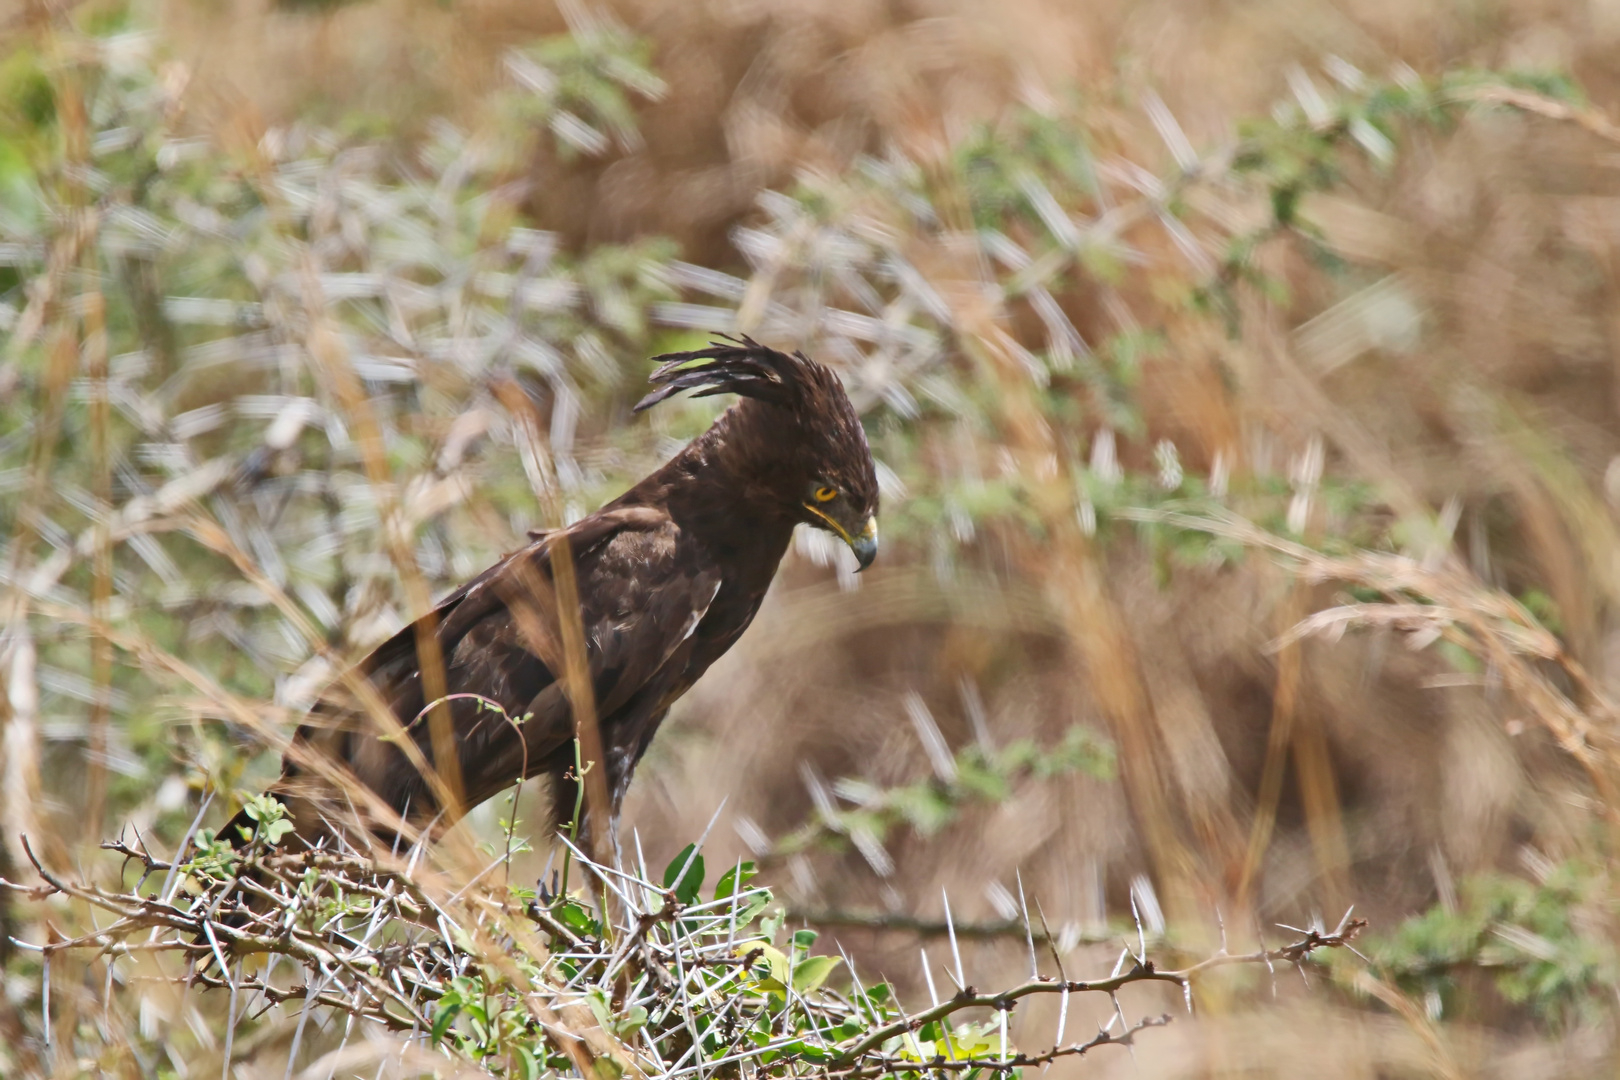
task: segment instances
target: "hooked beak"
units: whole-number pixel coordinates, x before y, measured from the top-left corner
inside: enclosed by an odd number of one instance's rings
[[[853,539],[845,538],[858,560],[858,572],[864,571],[874,560],[878,551],[878,537],[875,517],[868,517],[862,532]]]
[[[878,536],[875,516],[871,516],[866,519],[859,533],[854,535],[833,517],[807,502],[804,507],[823,520],[850,548],[856,556],[858,563],[857,573],[863,571],[871,565],[878,553]]]

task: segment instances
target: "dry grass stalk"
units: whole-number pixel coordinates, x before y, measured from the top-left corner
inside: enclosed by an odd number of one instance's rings
[[[583,787],[589,853],[594,864],[605,865],[612,861],[615,846],[616,817],[607,781],[607,760],[598,723],[573,561],[566,534],[559,534],[552,548],[551,565],[555,585],[565,684],[572,710],[574,731],[579,753],[576,782]]]
[[[1262,550],[1284,561],[1308,583],[1339,581],[1379,590],[1393,601],[1386,604],[1342,603],[1299,620],[1276,640],[1274,648],[1285,648],[1313,634],[1335,638],[1351,625],[1389,627],[1407,633],[1419,647],[1443,636],[1479,656],[1493,677],[1501,679],[1570,756],[1587,770],[1603,806],[1613,815],[1612,796],[1620,758],[1616,739],[1617,707],[1559,642],[1515,599],[1484,584],[1457,559],[1448,555],[1424,561],[1410,556],[1364,552],[1349,556],[1330,556],[1263,530],[1229,512],[1189,513],[1166,510],[1126,510],[1124,519],[1207,532]],[[1577,703],[1534,665],[1546,661],[1564,673],[1581,700]]]

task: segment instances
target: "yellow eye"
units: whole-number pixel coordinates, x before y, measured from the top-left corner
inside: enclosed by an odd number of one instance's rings
[[[817,502],[827,502],[835,498],[838,494],[837,489],[831,486],[823,486],[816,489],[814,493],[814,497]]]

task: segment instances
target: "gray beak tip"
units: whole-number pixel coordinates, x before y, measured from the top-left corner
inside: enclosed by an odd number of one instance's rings
[[[863,571],[869,567],[876,558],[878,551],[878,543],[874,527],[870,526],[865,532],[850,543],[850,547],[857,559],[858,565],[857,573]]]

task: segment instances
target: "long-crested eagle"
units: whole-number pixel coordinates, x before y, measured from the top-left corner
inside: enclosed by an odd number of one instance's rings
[[[685,389],[699,397],[730,393],[740,399],[671,460],[616,499],[564,529],[532,534],[533,542],[504,558],[377,648],[309,714],[284,758],[282,778],[269,790],[287,805],[296,835],[307,842],[334,835],[390,834],[384,807],[418,827],[447,823],[447,798],[469,809],[529,775],[550,775],[555,823],[572,819],[576,808],[574,715],[558,636],[556,555],[566,540],[612,811],[616,815],[635,768],[672,704],[738,639],[757,612],[798,524],[830,530],[850,546],[863,570],[877,554],[878,489],[875,468],[859,418],[835,373],[801,353],[787,355],[745,338],[658,357],[652,391],[635,406],[638,413]],[[435,748],[455,753],[460,793],[434,781]],[[241,813],[220,834],[238,844],[253,823]],[[356,799],[359,784],[376,797]],[[349,830],[357,817],[368,829]]]

